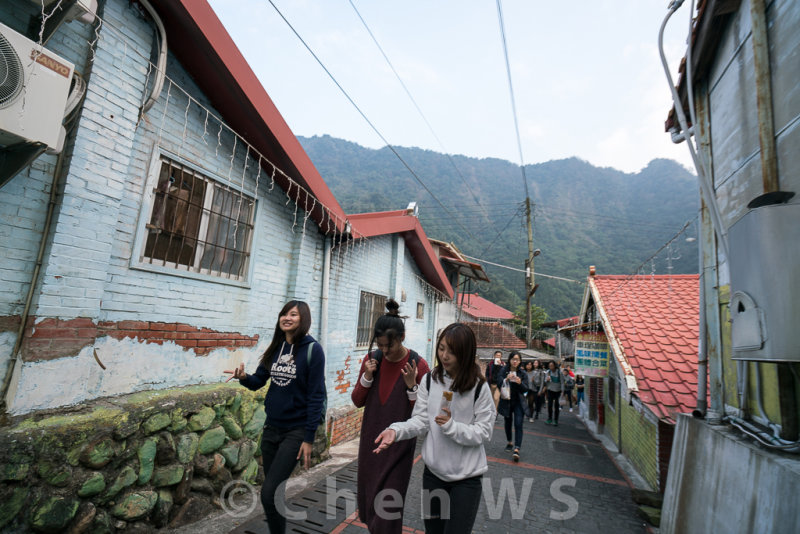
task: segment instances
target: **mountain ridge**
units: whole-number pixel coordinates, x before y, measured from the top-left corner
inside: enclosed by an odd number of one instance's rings
[[[508,266],[515,270],[484,266],[493,282],[479,286],[479,294],[514,312],[524,301],[524,262],[527,252],[522,175],[519,165],[502,159],[443,154],[429,149],[393,147],[446,208],[434,201],[387,146],[377,150],[326,135],[299,138],[301,144],[347,213],[404,209],[411,201],[418,201],[420,221],[429,237],[455,243],[465,254]],[[696,177],[677,162],[657,157],[635,174],[608,167],[597,167],[577,156],[524,166],[534,215],[534,247],[543,250],[535,262],[535,272],[584,281],[590,264],[597,266],[598,274],[630,274],[680,230],[686,222],[695,219],[699,205]],[[583,289],[578,284],[536,276],[540,285],[533,302],[544,308],[551,319],[577,314]],[[647,272],[685,274],[697,272],[697,249],[679,238],[648,265]],[[695,238],[696,222],[689,228]]]

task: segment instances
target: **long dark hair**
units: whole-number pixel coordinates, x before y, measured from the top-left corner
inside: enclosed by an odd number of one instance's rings
[[[476,353],[477,345],[475,336],[471,328],[462,323],[451,323],[439,335],[436,346],[436,360],[432,376],[438,383],[443,383],[444,369],[439,359],[438,348],[441,343],[446,342],[451,351],[456,357],[458,367],[450,390],[461,394],[470,391],[477,384],[479,388],[484,381],[481,370],[476,359]]]
[[[300,323],[292,335],[294,343],[291,349],[291,353],[294,357],[294,348],[307,334],[311,324],[311,314],[309,306],[306,302],[298,300],[291,300],[280,310],[278,319],[276,322],[274,333],[271,343],[263,354],[259,363],[268,368],[275,351],[279,350],[280,345],[286,341],[286,335],[280,328],[280,318],[288,313],[291,309],[296,307],[300,316]]]
[[[398,339],[403,339],[405,332],[404,318],[399,315],[399,305],[394,299],[389,299],[385,305],[387,313],[381,316],[376,322],[373,331],[373,335],[370,342],[368,353],[372,353],[373,345],[378,337],[387,337],[389,347]]]
[[[511,369],[511,360],[512,360],[514,356],[518,356],[520,358],[520,362],[518,366],[517,365],[517,370],[524,370],[521,353],[516,350],[512,350],[509,355],[507,360],[508,364],[508,368]]]

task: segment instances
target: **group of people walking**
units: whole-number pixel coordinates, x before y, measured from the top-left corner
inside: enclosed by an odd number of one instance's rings
[[[363,358],[358,379],[351,396],[354,405],[364,408],[360,438],[357,504],[360,519],[372,533],[400,534],[403,529],[403,502],[410,480],[416,437],[427,436],[421,450],[424,464],[423,489],[431,498],[422,505],[426,533],[462,533],[471,531],[482,493],[481,478],[488,468],[484,444],[491,440],[496,414],[493,391],[477,363],[475,334],[466,324],[454,323],[443,329],[437,339],[433,369],[414,351],[404,346],[405,327],[396,302],[389,299],[386,312],[375,324],[367,355]],[[261,444],[265,480],[262,486],[261,498],[270,534],[284,534],[287,522],[276,505],[284,496],[275,494],[300,460],[308,468],[315,433],[323,415],[326,396],[324,373],[325,357],[321,346],[308,333],[312,320],[307,303],[292,300],[281,309],[271,343],[262,356],[254,374],[246,374],[244,364],[225,372],[251,390],[259,389],[272,380],[265,399],[266,419]],[[518,388],[526,387],[521,372],[508,378]],[[392,491],[401,496],[400,501],[381,498]]]
[[[560,368],[552,360],[545,369],[539,360],[528,361],[523,364],[519,351],[511,351],[506,362],[502,361],[502,350],[494,352],[494,358],[488,364],[485,371],[485,379],[489,383],[498,413],[504,417],[507,444],[506,450],[512,453],[512,460],[519,462],[522,443],[524,419],[527,417],[531,423],[538,419],[543,406],[547,402],[547,425],[558,426],[561,401],[569,405],[569,411],[573,412],[573,399],[577,407],[584,399],[584,377],[573,372],[569,365]]]

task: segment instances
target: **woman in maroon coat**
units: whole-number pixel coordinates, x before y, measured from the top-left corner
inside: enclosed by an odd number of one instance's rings
[[[386,305],[388,312],[376,321],[368,355],[363,359],[358,380],[351,396],[352,400],[357,407],[364,407],[360,439],[358,462],[357,502],[360,519],[372,534],[401,534],[403,506],[412,468],[416,440],[403,441],[386,451],[389,456],[373,454],[374,442],[378,435],[392,423],[406,421],[411,415],[420,381],[429,371],[428,363],[416,353],[404,347],[405,328],[403,319],[398,315],[399,305],[391,298]],[[378,492],[389,490],[382,503],[375,503]],[[400,495],[399,503],[390,494]]]

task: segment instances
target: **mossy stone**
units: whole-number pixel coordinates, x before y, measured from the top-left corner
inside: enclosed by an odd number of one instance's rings
[[[40,478],[50,485],[57,487],[65,487],[69,482],[72,475],[70,466],[57,465],[47,460],[40,460],[37,467],[37,471]]]
[[[171,415],[165,412],[159,412],[149,417],[142,425],[142,429],[146,436],[163,429],[172,424],[172,419]]]
[[[158,438],[152,437],[143,442],[137,452],[139,463],[139,469],[138,484],[141,485],[148,483],[152,475],[154,467]]]
[[[51,533],[62,532],[76,514],[79,505],[79,501],[59,496],[53,496],[46,499],[33,509],[30,519],[30,523],[34,530],[41,532]]]
[[[177,448],[177,453],[178,461],[184,464],[192,463],[198,450],[199,440],[199,436],[195,433],[182,434],[178,439]]]
[[[80,463],[80,457],[86,443],[83,440],[77,443],[66,452],[66,459],[68,464],[73,467],[77,467]]]
[[[220,426],[210,429],[203,433],[199,440],[198,451],[201,454],[208,454],[217,450],[222,447],[226,439],[226,431]]]
[[[256,447],[254,455],[256,457],[261,457],[262,455],[261,444],[262,440],[261,439],[263,434],[263,430],[254,441],[256,443]]]
[[[207,430],[211,425],[216,417],[216,412],[212,408],[205,406],[198,412],[189,417],[188,428],[191,431]]]
[[[237,444],[233,444],[223,448],[219,451],[221,455],[225,458],[225,463],[230,466],[234,466],[238,463],[239,453],[239,447]]]
[[[25,479],[30,469],[30,464],[26,463],[9,463],[4,465],[0,465],[0,480],[5,481],[19,481]]]
[[[249,399],[243,399],[239,410],[238,417],[241,425],[245,425],[249,422],[258,406],[258,402],[253,399],[247,398]]]
[[[263,406],[259,406],[253,414],[252,418],[249,421],[243,428],[244,435],[252,439],[259,435],[263,428],[266,419],[266,415]]]
[[[95,472],[84,482],[78,491],[78,496],[84,498],[91,497],[98,494],[104,490],[106,486],[104,475],[99,472]]]
[[[238,462],[232,468],[232,472],[238,472],[244,469],[254,457],[256,449],[256,445],[254,441],[248,440],[244,440],[239,447],[239,455]]]
[[[10,496],[0,501],[0,529],[13,520],[22,508],[25,502],[29,492],[29,488],[18,487],[14,489]]]
[[[174,439],[173,435],[168,432],[161,432],[157,443],[156,462],[159,465],[168,465],[174,463],[177,459],[175,439]]]
[[[256,480],[258,473],[258,469],[259,465],[255,459],[252,459],[244,470],[241,475],[241,479],[244,480],[250,484],[254,484]]]
[[[138,431],[141,425],[140,421],[136,420],[131,420],[126,414],[116,426],[113,432],[113,437],[118,440],[123,440],[129,437]]]
[[[229,413],[236,415],[241,407],[242,401],[242,397],[241,393],[237,393],[233,398],[229,400]]]
[[[88,467],[95,469],[100,469],[110,462],[114,455],[114,445],[112,439],[106,439],[93,443],[84,449],[80,457],[81,462]]]
[[[168,466],[155,468],[152,479],[152,485],[156,487],[161,487],[174,485],[179,483],[183,477],[184,473],[184,466],[179,464]]]
[[[235,419],[230,415],[226,415],[222,417],[221,423],[227,434],[231,439],[236,440],[240,439],[243,434],[241,427],[237,423]]]
[[[107,491],[104,497],[108,499],[112,498],[118,494],[123,489],[130,486],[137,481],[137,476],[134,470],[130,466],[126,466],[119,474]]]
[[[220,403],[214,405],[213,408],[215,412],[216,417],[219,418],[223,417],[226,413],[227,409],[227,403]]]
[[[144,517],[154,508],[158,499],[158,494],[154,491],[138,491],[140,492],[131,493],[127,495],[122,499],[112,508],[111,513],[113,516],[126,521],[132,521]]]
[[[111,534],[115,531],[112,526],[112,521],[108,514],[105,510],[98,509],[90,528],[87,532],[87,534]]]
[[[188,424],[188,420],[184,416],[184,410],[181,408],[176,408],[171,414],[171,423],[168,429],[172,432],[179,432],[186,428]]]
[[[168,525],[169,518],[174,502],[173,496],[171,491],[167,489],[162,489],[158,491],[158,499],[156,504],[151,513],[151,519],[155,527],[162,528]]]

